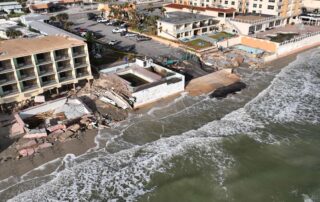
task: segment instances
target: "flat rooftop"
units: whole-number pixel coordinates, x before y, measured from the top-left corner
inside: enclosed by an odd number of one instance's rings
[[[265,39],[270,39],[270,36],[276,35],[280,33],[280,34],[284,34],[288,33],[297,34],[296,37],[298,37],[302,35],[314,33],[320,31],[320,27],[318,26],[307,25],[301,24],[296,24],[294,25],[287,25],[283,27],[279,27],[269,30],[262,32],[256,33],[256,37],[258,38]]]
[[[167,14],[166,12],[166,17],[161,18],[159,21],[165,22],[173,24],[178,24],[191,23],[197,21],[212,19],[215,17],[205,15],[192,13],[182,12],[168,12]]]
[[[236,15],[235,18],[231,19],[231,20],[247,23],[253,23],[266,20],[271,19],[276,19],[277,17],[278,16],[265,15],[251,14],[248,14],[244,15]]]
[[[24,38],[8,40],[0,41],[0,60],[3,60],[12,58],[21,57],[44,52],[48,52],[52,50],[54,50],[66,48],[83,45],[86,43],[82,41],[72,38],[65,36],[44,36],[42,37],[35,38],[29,39],[24,39]]]

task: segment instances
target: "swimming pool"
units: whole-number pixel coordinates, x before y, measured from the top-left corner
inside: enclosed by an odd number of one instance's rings
[[[241,45],[241,44],[239,45],[235,45],[234,48],[245,51],[248,53],[253,54],[257,55],[255,54],[260,54],[264,52],[265,51],[257,48],[250,47],[245,45]]]

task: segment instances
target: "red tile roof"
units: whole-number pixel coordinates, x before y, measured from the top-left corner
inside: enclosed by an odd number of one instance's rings
[[[191,9],[200,11],[204,11],[206,10],[219,12],[228,13],[232,13],[236,11],[236,9],[232,8],[224,8],[208,7],[201,7],[186,5],[178,4],[170,3],[172,4],[165,5],[165,7],[178,9],[182,9],[186,8],[187,9]]]

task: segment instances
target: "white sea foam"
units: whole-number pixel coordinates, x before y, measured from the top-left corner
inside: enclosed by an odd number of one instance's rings
[[[250,134],[251,136],[259,134],[259,130],[264,128],[270,123],[304,122],[319,123],[319,101],[314,99],[320,97],[319,92],[320,86],[319,78],[315,75],[319,74],[311,60],[312,56],[317,52],[310,55],[305,55],[279,73],[270,86],[249,102],[244,107],[232,112],[225,116],[220,120],[213,121],[196,130],[192,130],[177,136],[172,136],[168,138],[164,138],[141,146],[137,146],[112,154],[105,154],[69,167],[58,173],[54,179],[32,190],[27,191],[12,199],[12,201],[24,201],[31,198],[37,201],[51,201],[57,200],[80,201],[105,199],[112,200],[121,200],[132,201],[149,191],[152,191],[152,187],[147,188],[146,186],[154,174],[164,172],[174,166],[169,161],[178,156],[182,156],[192,148],[203,149],[210,151],[210,155],[217,168],[216,180],[223,186],[224,178],[224,170],[232,164],[232,158],[222,151],[218,143],[221,137],[238,134]],[[307,60],[309,64],[305,68]]]

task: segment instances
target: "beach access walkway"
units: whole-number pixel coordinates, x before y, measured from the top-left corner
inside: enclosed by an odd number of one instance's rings
[[[237,75],[232,73],[232,69],[223,69],[198,78],[192,80],[188,83],[186,87],[186,91],[192,96],[196,96],[204,94],[207,94],[221,87],[230,85],[238,81],[240,81],[240,77]]]

